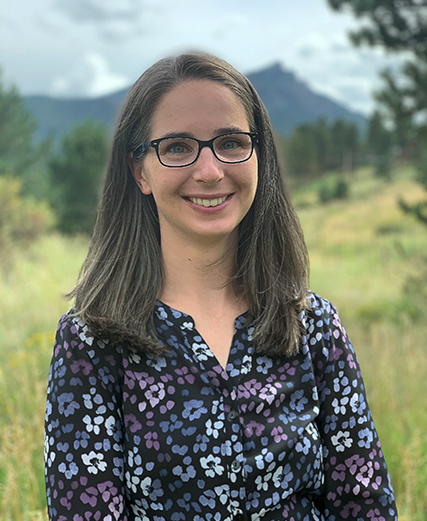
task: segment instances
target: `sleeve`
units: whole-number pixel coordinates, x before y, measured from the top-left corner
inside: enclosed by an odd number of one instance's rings
[[[397,511],[388,472],[378,437],[368,405],[362,376],[354,350],[341,323],[336,309],[328,302],[316,297],[318,305],[309,313],[308,328],[313,357],[313,363],[319,397],[320,412],[318,420],[318,426],[322,437],[325,477],[323,502],[326,521],[336,521],[348,519],[378,521],[397,521]]]
[[[88,519],[108,521],[128,521],[128,516],[125,501],[125,491],[123,474],[124,462],[124,448],[119,385],[120,360],[116,351],[111,353],[109,346],[87,335],[86,327],[76,318],[64,316],[59,322],[49,376],[45,425],[45,472],[49,521],[82,521]]]

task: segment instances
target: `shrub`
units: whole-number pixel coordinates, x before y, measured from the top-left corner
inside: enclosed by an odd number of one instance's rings
[[[347,199],[349,190],[349,185],[348,181],[343,178],[339,178],[333,183],[325,183],[319,188],[318,193],[319,201],[322,203],[326,203],[332,200],[337,199]]]
[[[20,180],[16,178],[8,176],[0,176],[0,267],[7,268],[11,267],[16,247],[25,247],[40,236],[48,231],[54,225],[54,216],[49,206],[44,202],[36,201],[30,198],[22,197],[22,184]]]

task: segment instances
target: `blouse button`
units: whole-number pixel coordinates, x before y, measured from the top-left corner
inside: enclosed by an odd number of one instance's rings
[[[231,466],[232,470],[237,472],[241,467],[241,463],[239,461],[235,460],[231,463]]]
[[[234,420],[238,417],[238,413],[234,410],[232,410],[227,414],[227,418],[230,420]]]

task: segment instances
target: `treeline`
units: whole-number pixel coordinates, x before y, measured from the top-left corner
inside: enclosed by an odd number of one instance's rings
[[[288,138],[283,140],[284,160],[286,167],[286,172],[294,178],[303,180],[321,175],[327,172],[352,172],[356,167],[366,164],[374,164],[376,175],[387,178],[390,174],[392,147],[392,135],[377,112],[370,119],[366,129],[362,130],[355,124],[340,119],[329,122],[323,117],[313,124],[306,123],[295,128]]]

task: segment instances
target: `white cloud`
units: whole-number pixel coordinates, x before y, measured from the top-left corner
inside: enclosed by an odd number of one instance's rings
[[[128,86],[130,82],[124,75],[117,74],[111,71],[108,63],[104,56],[94,51],[89,51],[82,56],[80,60],[76,61],[71,67],[67,69],[65,74],[55,77],[52,83],[51,91],[53,95],[62,96],[84,96],[95,97],[107,94]]]

